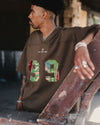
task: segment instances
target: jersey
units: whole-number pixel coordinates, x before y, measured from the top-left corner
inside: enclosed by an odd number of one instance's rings
[[[27,111],[40,112],[42,111],[58,88],[61,84],[71,69],[74,65],[74,57],[75,53],[74,48],[76,43],[80,41],[89,33],[97,30],[95,25],[94,25],[90,27],[80,28],[81,27],[68,28],[64,28],[58,27],[48,36],[46,40],[43,40],[43,38],[42,33],[38,30],[33,32],[30,36],[25,46],[20,60],[17,67],[17,71],[26,76],[26,85],[25,85],[22,97],[23,104],[23,108],[27,110]]]

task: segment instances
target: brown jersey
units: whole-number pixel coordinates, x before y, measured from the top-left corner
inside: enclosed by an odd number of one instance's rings
[[[30,36],[25,46],[20,60],[17,67],[17,71],[23,74],[24,75],[26,75],[26,85],[25,85],[22,97],[23,105],[24,109],[27,109],[28,111],[41,112],[55,92],[62,82],[71,69],[74,65],[74,57],[75,53],[74,48],[75,44],[83,39],[89,33],[97,30],[95,24],[94,26],[82,28],[78,27],[70,28],[64,28],[58,27],[48,36],[46,40],[43,40],[43,38],[42,33],[38,30],[33,32]]]

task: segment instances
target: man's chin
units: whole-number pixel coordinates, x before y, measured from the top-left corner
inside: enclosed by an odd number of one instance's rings
[[[39,29],[39,28],[32,25],[32,28],[35,29]]]
[[[39,28],[31,24],[32,28],[35,29],[39,29]]]
[[[34,26],[32,22],[29,22],[30,26],[32,26],[33,29],[39,29],[39,27],[35,26]]]

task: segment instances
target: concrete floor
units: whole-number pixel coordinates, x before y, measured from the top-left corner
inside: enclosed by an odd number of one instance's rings
[[[20,89],[21,83],[20,81],[10,81],[0,80],[0,117],[4,117],[8,118],[11,117],[17,120],[19,120],[31,122],[36,122],[36,118],[37,118],[39,114],[29,113],[24,112],[20,113],[21,112],[16,112],[16,100],[17,100]],[[100,89],[96,94],[92,102],[91,107],[91,108],[88,121],[89,121],[88,125],[100,125]],[[12,114],[14,114],[15,112],[15,115],[12,116]],[[16,116],[17,113],[17,118]],[[24,113],[24,118],[23,116]],[[33,118],[34,115],[34,120]]]
[[[20,90],[21,82],[19,81],[14,82],[16,81],[7,81],[3,79],[1,80],[0,81],[0,110],[2,108],[6,108],[15,109],[16,105],[16,101]]]
[[[16,111],[16,102],[20,91],[21,81],[15,81],[17,82],[13,81],[6,81],[2,79],[1,81],[0,79],[0,117],[3,117],[9,119],[11,119],[9,118],[22,121],[36,123],[36,120],[39,114],[38,113],[26,112],[23,111],[19,112],[21,111]]]

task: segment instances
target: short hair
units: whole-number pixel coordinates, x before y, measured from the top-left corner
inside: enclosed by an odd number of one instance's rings
[[[53,11],[46,10],[48,14],[50,20],[51,18],[51,20],[55,19],[55,15],[56,17],[55,13],[51,12]]]
[[[61,11],[65,9],[65,7],[64,0],[31,0],[31,4],[39,6],[45,8],[45,9],[53,12],[57,15],[61,13]]]

